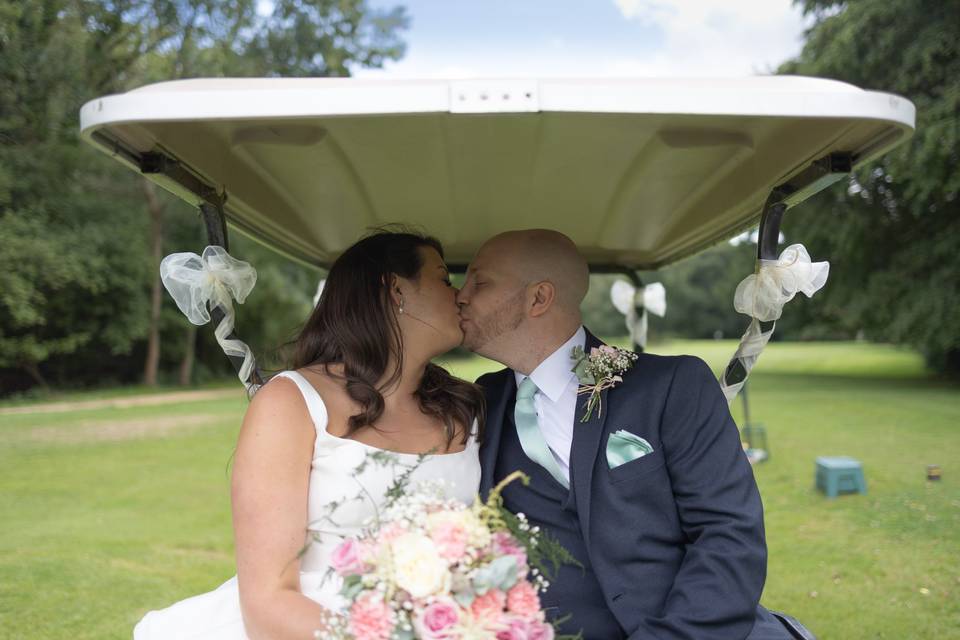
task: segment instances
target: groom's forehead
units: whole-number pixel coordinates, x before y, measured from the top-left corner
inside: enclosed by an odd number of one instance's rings
[[[475,260],[468,265],[467,275],[490,277],[507,276],[511,275],[511,265],[505,262],[493,259],[480,261]]]
[[[474,257],[469,266],[469,270],[474,271],[478,270],[485,271],[491,270],[501,263],[506,258],[508,253],[507,248],[500,238],[495,238],[482,246]]]

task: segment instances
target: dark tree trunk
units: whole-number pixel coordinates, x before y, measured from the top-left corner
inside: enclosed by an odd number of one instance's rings
[[[195,353],[197,329],[196,325],[190,323],[187,330],[184,353],[180,364],[179,375],[179,386],[187,386],[191,384],[192,373],[195,357]]]
[[[49,386],[46,380],[41,373],[37,362],[22,362],[22,367],[39,387],[45,390],[49,389]]]
[[[948,350],[944,357],[945,364],[944,369],[947,374],[951,377],[960,379],[960,348],[954,348],[949,350]]]
[[[152,262],[154,273],[151,292],[151,303],[148,334],[148,344],[144,367],[143,384],[150,386],[156,386],[160,354],[160,341],[159,328],[162,299],[162,285],[159,275],[159,267],[162,257],[163,215],[164,206],[157,197],[155,187],[152,183],[144,178],[142,185],[150,218],[150,242]]]

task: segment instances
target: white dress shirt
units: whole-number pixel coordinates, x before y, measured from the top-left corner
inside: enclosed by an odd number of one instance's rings
[[[585,330],[581,325],[570,339],[539,364],[529,376],[537,386],[538,390],[534,398],[538,419],[538,425],[549,448],[565,476],[569,479],[569,462],[577,400],[578,379],[572,371],[571,351],[576,346],[584,347],[586,339]],[[514,371],[517,386],[528,376]]]

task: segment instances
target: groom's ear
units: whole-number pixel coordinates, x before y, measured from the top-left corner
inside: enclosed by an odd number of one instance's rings
[[[556,288],[553,283],[546,281],[542,281],[532,285],[532,298],[530,302],[529,311],[531,317],[537,317],[541,316],[549,310],[556,300]]]

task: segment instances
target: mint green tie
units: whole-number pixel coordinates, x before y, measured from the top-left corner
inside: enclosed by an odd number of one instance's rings
[[[569,481],[562,472],[547,444],[538,425],[536,409],[534,399],[539,387],[528,376],[520,384],[518,388],[514,414],[517,433],[524,452],[529,458],[543,467],[565,488],[569,487]]]

